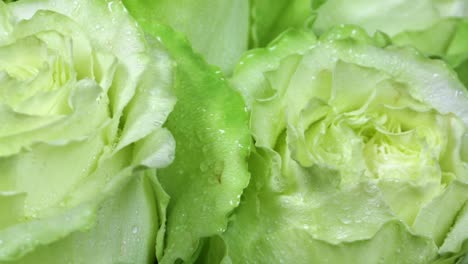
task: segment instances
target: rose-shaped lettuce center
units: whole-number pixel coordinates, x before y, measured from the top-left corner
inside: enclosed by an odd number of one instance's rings
[[[221,242],[212,240],[215,248],[225,244],[225,255],[234,262],[290,262],[345,263],[351,260],[364,263],[428,263],[446,253],[455,259],[464,253],[462,246],[467,237],[463,232],[458,233],[466,223],[466,202],[468,198],[466,142],[468,119],[468,96],[464,87],[442,63],[428,59],[411,49],[382,48],[380,42],[367,36],[361,28],[343,26],[316,41],[304,32],[290,31],[266,48],[250,52],[241,62],[232,80],[233,85],[241,92],[251,113],[250,124],[256,148],[249,161],[252,179]]]
[[[111,196],[116,194],[129,182],[136,168],[149,167],[155,168],[165,166],[173,159],[174,142],[170,133],[162,126],[174,104],[174,99],[168,90],[171,80],[171,63],[166,54],[156,45],[147,43],[136,24],[120,3],[107,3],[103,1],[76,1],[71,5],[52,0],[39,3],[32,1],[23,1],[6,5],[0,2],[0,41],[0,146],[0,206],[8,216],[0,220],[0,260],[15,260],[39,246],[54,242],[75,231],[88,229],[95,224],[99,207]],[[149,195],[139,201],[154,207],[157,201]]]
[[[3,157],[0,162],[4,175],[2,179],[3,191],[13,191],[27,194],[24,201],[25,217],[36,217],[39,212],[63,201],[63,197],[72,190],[78,181],[90,173],[106,143],[101,134],[103,129],[111,122],[106,91],[110,87],[102,87],[94,77],[93,63],[101,63],[92,58],[87,65],[77,65],[73,52],[74,45],[80,44],[77,39],[91,47],[75,22],[62,15],[46,11],[41,11],[28,21],[21,22],[13,29],[12,36],[21,35],[19,39],[12,39],[10,43],[0,47],[1,56],[0,61],[0,100],[2,120],[5,120],[1,135],[2,146],[0,153]],[[44,23],[43,16],[61,23],[57,30],[49,30],[30,32],[32,25]],[[72,160],[66,163],[67,157],[74,158],[73,167],[69,167],[64,177],[64,165],[69,166]],[[31,172],[43,177],[39,183],[31,179]],[[77,68],[82,68],[81,72],[87,71],[93,75],[80,77]],[[71,31],[74,26],[76,34],[66,37],[62,32]],[[105,71],[111,80],[114,72],[111,67]],[[92,53],[100,53],[90,49],[91,53],[85,56],[90,57]],[[113,57],[110,53],[102,56]],[[30,35],[25,33],[35,33]]]
[[[277,70],[265,73],[265,88],[262,95],[252,107],[254,132],[259,142],[283,155],[282,159],[291,159],[303,168],[316,166],[337,171],[339,177],[337,187],[346,189],[364,182],[378,185],[387,203],[402,220],[411,225],[420,209],[435,196],[439,194],[456,175],[462,178],[463,162],[460,150],[464,133],[464,125],[461,119],[450,113],[442,114],[430,105],[413,96],[408,88],[408,84],[382,71],[339,59],[324,67],[315,66],[311,69],[305,60],[297,56],[292,56],[282,60]],[[279,117],[280,121],[265,124],[265,116]],[[260,135],[272,135],[271,142],[266,142]],[[289,185],[294,186],[299,184],[298,182],[280,183],[283,187]],[[413,203],[403,202],[406,195]],[[306,177],[317,177],[308,172]],[[403,188],[398,192],[394,192],[399,186]],[[288,148],[287,152],[283,151],[281,146]]]
[[[463,122],[452,114],[440,114],[436,110],[411,96],[405,84],[393,79],[389,76],[376,70],[338,60],[334,68],[320,73],[318,82],[309,86],[329,95],[324,98],[313,97],[307,107],[295,113],[289,113],[293,122],[288,125],[289,146],[293,157],[302,167],[318,166],[338,170],[340,177],[340,184],[342,188],[362,182],[372,182],[378,185],[381,190],[386,202],[401,219],[411,226],[420,209],[435,196],[439,194],[456,175],[461,173],[463,163],[455,145],[460,145],[463,134]],[[413,202],[408,204],[405,198]]]

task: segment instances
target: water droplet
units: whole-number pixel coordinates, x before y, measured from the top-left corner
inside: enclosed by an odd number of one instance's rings
[[[210,166],[208,161],[203,161],[200,165],[200,170],[203,172],[205,172],[209,170]]]
[[[80,8],[80,4],[79,1],[75,1],[77,0],[73,1],[73,9],[76,10]]]
[[[133,226],[132,228],[132,232],[133,234],[137,234],[139,232],[139,228],[137,226]]]
[[[339,240],[342,240],[346,238],[347,236],[348,235],[344,232],[340,230],[340,232],[339,230],[336,234],[336,238]]]
[[[218,130],[220,134],[225,134],[225,130],[221,129]]]
[[[372,184],[366,184],[364,188],[367,193],[375,193],[377,189],[376,186],[375,186]]]
[[[339,220],[344,224],[346,224],[346,225],[351,223],[352,222],[351,219],[347,218],[344,218]]]
[[[108,10],[111,12],[113,12],[113,8],[114,2],[112,1],[110,1],[107,5]]]
[[[204,145],[202,148],[202,152],[206,154],[207,153],[209,152],[210,148],[210,146],[208,145]]]

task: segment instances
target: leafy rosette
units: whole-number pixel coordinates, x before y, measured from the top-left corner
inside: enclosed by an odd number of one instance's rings
[[[224,258],[225,263],[319,263],[460,263],[468,249],[468,93],[452,71],[442,62],[428,59],[413,49],[390,47],[383,34],[371,39],[363,29],[355,27],[340,27],[329,32],[317,40],[306,32],[290,31],[264,49],[254,50],[246,55],[234,73],[232,84],[242,93],[251,113],[250,124],[256,148],[249,161],[252,178],[222,238],[211,241],[210,253],[205,256],[205,263]]]
[[[0,219],[0,262],[16,260],[31,253],[30,263],[65,263],[69,260],[82,263],[105,263],[98,259],[118,263],[134,261],[142,263],[154,258],[149,252],[154,252],[155,227],[158,222],[157,209],[159,205],[157,193],[166,204],[167,198],[158,186],[154,169],[168,165],[173,160],[175,143],[169,131],[162,127],[175,102],[170,93],[172,63],[155,40],[146,40],[137,25],[119,1],[88,0],[66,1],[45,0],[41,1],[26,0],[7,4],[0,2],[0,206],[2,212]]]

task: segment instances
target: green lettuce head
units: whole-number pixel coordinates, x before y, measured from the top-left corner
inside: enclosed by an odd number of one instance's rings
[[[249,161],[252,179],[230,221],[228,228],[221,238],[212,240],[211,253],[205,256],[207,262],[224,257],[224,263],[314,263],[429,263],[460,263],[468,249],[468,93],[450,69],[439,61],[429,60],[413,49],[386,47],[386,39],[381,34],[372,39],[362,29],[355,27],[341,27],[327,33],[318,41],[306,32],[290,31],[265,49],[255,50],[246,55],[235,72],[232,83],[243,95],[251,114],[250,124],[256,148]]]
[[[25,0],[8,4],[0,3],[0,262],[31,263],[66,263],[70,261],[82,263],[126,263],[131,262],[144,263],[154,259],[155,228],[164,216],[156,214],[168,202],[155,177],[155,171],[147,168],[159,168],[167,165],[173,160],[175,143],[171,135],[162,125],[175,103],[168,89],[171,83],[171,62],[155,40],[146,40],[140,30],[119,1],[90,0],[64,1],[47,0],[37,1]]]

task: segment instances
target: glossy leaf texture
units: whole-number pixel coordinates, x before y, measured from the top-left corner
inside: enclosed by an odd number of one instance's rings
[[[91,250],[92,246],[108,242],[113,235],[92,229],[104,219],[111,221],[111,213],[117,212],[111,200],[138,175],[137,170],[147,170],[151,174],[157,168],[166,166],[172,161],[175,145],[173,137],[163,125],[176,100],[169,90],[172,80],[172,64],[167,54],[155,43],[148,43],[134,20],[128,14],[120,2],[79,0],[69,3],[51,0],[35,1],[25,0],[7,4],[0,2],[0,131],[0,207],[5,210],[0,217],[0,262],[15,262],[33,255],[50,254],[49,263],[59,262],[65,249],[71,257],[81,250]],[[158,227],[158,218],[163,216],[149,210],[141,220],[132,219],[132,208],[153,208],[164,205],[164,199],[159,201],[148,191],[123,206],[120,216],[136,223],[148,225],[153,220],[156,224],[140,228],[153,230]],[[135,241],[128,240],[127,252],[117,256],[133,256],[144,262],[152,260],[146,251],[148,244],[155,244],[153,233],[140,236],[145,246],[138,248]],[[81,256],[89,263],[99,262],[100,257],[110,256],[117,246],[101,254]],[[131,227],[118,222],[111,223],[122,230],[115,233],[115,238],[131,233]],[[138,189],[153,188],[149,179],[140,179]]]
[[[371,37],[360,27],[344,26],[326,33],[318,41],[308,32],[290,31],[266,48],[249,52],[237,67],[231,82],[242,94],[251,113],[250,124],[256,147],[248,162],[252,178],[239,206],[232,215],[226,232],[210,241],[199,263],[279,263],[422,263],[459,263],[466,255],[466,205],[468,201],[468,147],[467,143],[468,123],[468,93],[446,64],[425,57],[413,49],[387,46],[388,40],[378,35]]]
[[[167,25],[184,34],[188,39],[193,47],[194,51],[201,54],[208,63],[218,66],[227,75],[231,74],[234,66],[240,58],[243,53],[247,50],[249,25],[249,5],[247,0],[238,0],[234,1],[228,0],[203,0],[199,1],[183,0],[125,0],[125,5],[138,20],[147,24],[155,22]]]
[[[129,9],[131,14],[136,17],[150,38],[160,39],[177,64],[175,76],[174,91],[178,101],[167,122],[167,126],[172,132],[177,143],[174,163],[166,169],[161,170],[158,176],[162,186],[170,197],[167,214],[167,227],[164,235],[165,239],[164,246],[157,254],[159,263],[174,263],[174,261],[194,262],[202,248],[205,238],[221,234],[226,228],[228,216],[237,205],[244,188],[247,186],[250,176],[247,170],[247,158],[250,152],[250,136],[248,128],[248,117],[242,97],[228,84],[220,70],[207,64],[201,56],[194,53],[187,39],[182,35],[165,26],[161,25],[130,5]]]

